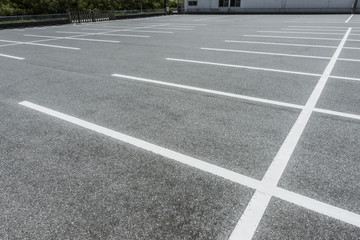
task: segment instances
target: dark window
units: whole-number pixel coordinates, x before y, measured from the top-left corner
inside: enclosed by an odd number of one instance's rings
[[[219,0],[219,7],[228,7],[229,1],[230,0]]]
[[[231,0],[230,5],[232,7],[240,7],[240,0]]]
[[[188,4],[190,6],[197,6],[197,1],[189,1]]]

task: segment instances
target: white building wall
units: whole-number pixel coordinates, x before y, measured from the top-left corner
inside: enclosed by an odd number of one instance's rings
[[[350,10],[353,5],[355,0],[241,0],[241,8],[219,8],[219,0],[197,0],[197,6],[188,6],[188,1],[194,1],[192,0],[185,0],[185,11],[188,12],[199,10],[204,10],[206,9],[213,12],[224,12],[222,11],[231,12],[251,12],[252,10],[257,12],[261,11],[266,12],[288,12],[285,10],[294,10],[298,9],[305,12],[311,12],[311,10],[324,12],[331,11],[331,9],[338,9],[340,13],[342,9],[345,12]],[[359,0],[358,9],[360,9],[360,0]]]

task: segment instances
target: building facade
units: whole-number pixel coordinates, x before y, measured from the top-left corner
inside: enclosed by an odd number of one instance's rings
[[[350,13],[354,11],[360,12],[359,4],[357,7],[357,0],[185,0],[184,5],[186,13]]]

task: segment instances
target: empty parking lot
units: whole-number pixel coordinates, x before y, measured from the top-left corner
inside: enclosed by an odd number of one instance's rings
[[[360,15],[176,15],[160,17],[47,27],[0,30],[0,148],[1,210],[0,239],[360,239]]]

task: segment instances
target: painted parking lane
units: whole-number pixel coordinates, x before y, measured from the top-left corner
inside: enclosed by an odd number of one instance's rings
[[[25,61],[2,60],[0,93],[5,121],[5,153],[13,160],[6,165],[8,181],[12,187],[6,196],[10,207],[5,207],[14,224],[6,226],[12,236],[20,230],[30,231],[33,238],[50,238],[62,235],[71,238],[93,236],[124,239],[143,238],[155,239],[164,238],[228,239],[244,212],[255,189],[271,198],[253,238],[293,238],[300,235],[350,239],[359,237],[360,216],[355,200],[358,183],[354,180],[358,122],[356,86],[356,72],[344,70],[350,66],[356,71],[356,62],[337,61],[334,68],[337,78],[330,75],[311,117],[278,186],[268,188],[260,181],[316,85],[330,59],[312,60],[289,55],[332,57],[340,41],[319,39],[269,38],[258,39],[243,36],[255,34],[259,31],[282,31],[300,26],[316,30],[296,30],[302,32],[338,33],[349,27],[345,22],[351,15],[278,15],[206,16],[190,15],[85,24],[87,28],[132,28],[149,26],[148,31],[172,31],[174,34],[141,33],[149,38],[137,38],[107,35],[102,36],[86,35],[78,38],[121,41],[117,44],[89,41],[60,39],[71,34],[55,32],[80,32],[85,25],[31,30],[3,35],[3,39],[23,42],[40,40],[23,34],[61,37],[54,39],[42,38],[41,43],[81,48],[75,51],[37,46],[14,45],[1,48],[11,55],[25,57]],[[220,168],[229,173],[224,175],[192,165],[188,166],[164,156],[156,155],[123,142],[118,141],[18,104],[25,100],[79,119],[153,144],[211,165],[211,169]],[[356,59],[359,42],[346,43],[339,58]],[[194,60],[222,64],[248,66],[249,69],[170,61],[165,58]],[[112,78],[115,73],[159,82]],[[17,211],[17,206],[30,206],[33,202],[39,203],[33,211]],[[244,52],[206,51],[200,48],[232,49]],[[46,226],[40,230],[25,222],[31,218],[36,225]],[[278,53],[282,56],[262,56],[259,52]],[[244,181],[231,182],[231,176],[241,176]],[[191,34],[181,30],[179,26],[192,28]],[[344,51],[347,47],[351,47],[349,57]],[[289,74],[284,71],[314,74]],[[312,34],[325,37],[338,35]],[[291,32],[280,35],[294,37]],[[40,216],[48,216],[46,224]],[[328,179],[333,174],[339,179]],[[260,32],[271,36],[276,33]],[[348,22],[356,20],[355,14]],[[291,181],[291,173],[297,181]]]

